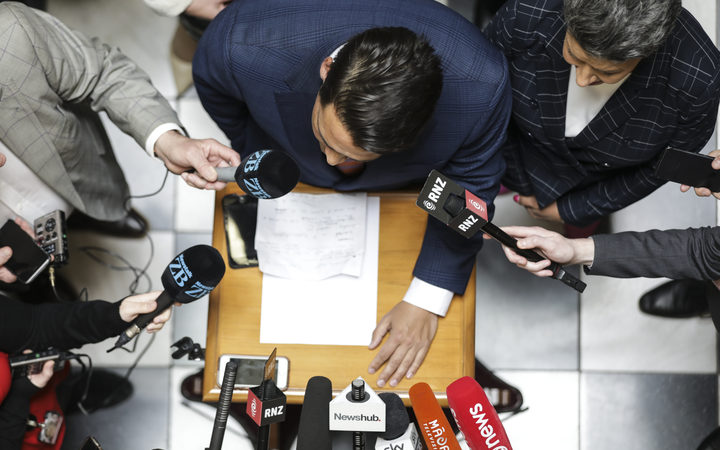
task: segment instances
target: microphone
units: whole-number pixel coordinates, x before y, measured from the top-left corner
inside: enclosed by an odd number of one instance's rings
[[[490,222],[487,215],[487,206],[485,202],[452,180],[446,177],[436,170],[432,170],[429,175],[415,204],[466,238],[472,238],[479,230],[483,232],[532,262],[537,262],[547,259],[533,250],[518,248],[516,239],[512,237]],[[564,267],[554,261],[548,267],[553,273],[552,277],[581,293],[585,290],[586,284],[566,271]]]
[[[301,412],[298,430],[297,445],[297,450],[332,450],[329,426],[329,406],[332,396],[332,387],[331,382],[328,378],[320,376],[315,376],[310,379],[307,384]]]
[[[465,376],[450,384],[446,390],[449,405],[458,427],[465,437],[467,444],[471,450],[512,450],[508,437],[496,411],[488,399],[482,387],[473,378]]]
[[[296,162],[285,152],[267,149],[254,152],[242,160],[239,167],[217,167],[218,181],[235,182],[248,194],[259,199],[271,199],[283,196],[289,192],[297,185],[300,175],[300,170]]]
[[[353,450],[365,450],[365,437],[364,432],[384,432],[386,428],[386,408],[384,403],[372,389],[367,385],[362,378],[358,377],[329,403],[329,428],[333,431],[353,431]]]
[[[421,450],[422,446],[420,439],[415,426],[410,420],[406,409],[402,401],[398,395],[392,392],[383,392],[378,395],[385,402],[386,408],[386,431],[378,436],[375,446],[375,450]]]
[[[426,383],[416,383],[409,390],[409,395],[418,424],[420,431],[429,450],[462,450],[452,431],[452,429],[430,386]]]
[[[162,275],[161,280],[164,290],[156,300],[157,306],[153,312],[140,315],[133,321],[131,326],[119,336],[113,348],[107,350],[110,352],[126,344],[166,309],[172,306],[173,302],[189,303],[204,296],[214,289],[225,274],[225,263],[219,252],[211,246],[205,245],[196,245],[185,250],[175,257],[166,268]]]

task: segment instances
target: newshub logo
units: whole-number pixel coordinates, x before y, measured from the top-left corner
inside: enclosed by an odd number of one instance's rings
[[[340,421],[350,421],[373,422],[378,422],[382,420],[376,415],[368,416],[363,414],[357,415],[348,415],[340,413],[334,413],[334,419]]]

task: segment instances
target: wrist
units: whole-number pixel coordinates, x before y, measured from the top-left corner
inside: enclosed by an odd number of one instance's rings
[[[594,259],[594,242],[592,238],[588,237],[589,238],[571,239],[570,241],[573,248],[573,256],[569,264],[578,264],[591,265]]]

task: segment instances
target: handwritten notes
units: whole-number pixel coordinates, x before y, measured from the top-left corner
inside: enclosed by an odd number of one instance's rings
[[[260,335],[260,343],[332,345],[368,345],[377,320],[377,290],[379,235],[379,197],[368,197],[363,212],[362,226],[363,256],[359,276],[339,275],[319,280],[282,278],[264,273],[263,278]],[[352,224],[346,223],[348,229]]]
[[[341,274],[359,276],[361,271],[365,242],[365,231],[367,203],[367,197],[365,193],[351,194],[330,194],[318,195],[292,193],[277,199],[259,201],[255,246],[258,255],[259,267],[263,273],[285,278],[305,280],[318,280]]]

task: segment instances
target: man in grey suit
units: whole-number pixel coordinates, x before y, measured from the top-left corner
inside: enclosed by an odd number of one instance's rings
[[[7,215],[32,215],[8,194],[10,190],[30,183],[48,191],[48,197],[56,197],[50,204],[83,213],[98,224],[124,223],[128,215],[129,188],[96,112],[105,111],[112,122],[129,135],[149,153],[161,159],[168,169],[195,187],[215,189],[223,188],[213,167],[239,164],[239,154],[212,139],[198,140],[185,137],[177,115],[151,82],[147,75],[118,50],[69,29],[54,17],[16,2],[2,2],[0,8],[0,149],[9,159],[0,182],[0,213]],[[32,222],[36,217],[23,217]],[[196,173],[184,173],[194,168]]]

